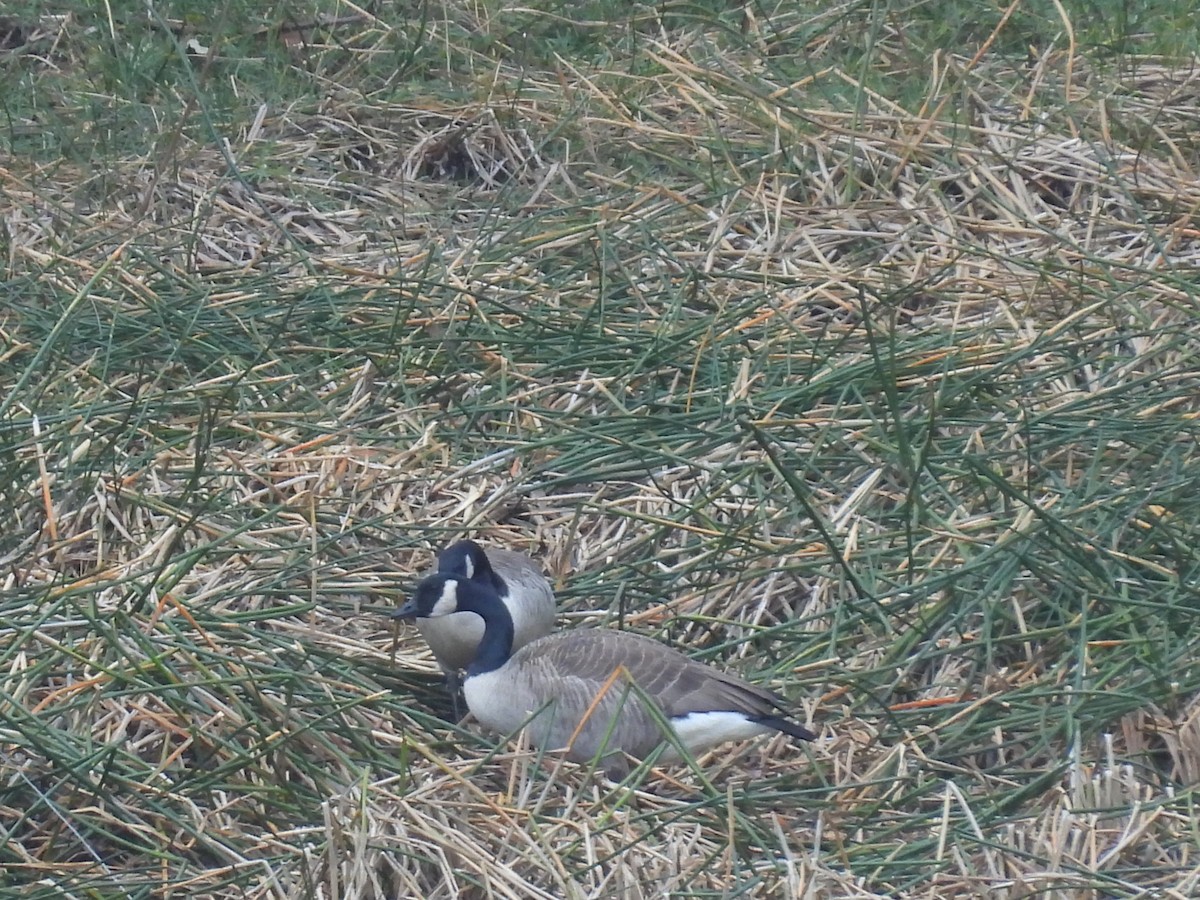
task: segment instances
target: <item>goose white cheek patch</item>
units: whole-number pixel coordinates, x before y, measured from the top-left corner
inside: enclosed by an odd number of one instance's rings
[[[444,583],[441,595],[430,611],[430,617],[435,617],[448,615],[457,611],[457,585],[452,581],[448,581]]]

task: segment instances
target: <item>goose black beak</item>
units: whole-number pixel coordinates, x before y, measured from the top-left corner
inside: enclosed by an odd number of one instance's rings
[[[416,618],[418,610],[415,601],[409,600],[394,611],[391,615],[392,619],[400,620]]]

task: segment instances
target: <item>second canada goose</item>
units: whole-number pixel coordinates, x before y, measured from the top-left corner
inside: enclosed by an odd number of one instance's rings
[[[609,776],[620,776],[627,768],[622,752],[641,759],[666,741],[660,761],[669,762],[680,759],[659,723],[666,721],[680,744],[693,754],[723,742],[778,731],[806,741],[816,736],[789,716],[786,702],[778,695],[700,663],[652,639],[618,631],[581,629],[544,636],[514,651],[514,623],[504,603],[486,584],[441,572],[420,582],[412,599],[394,612],[394,617],[431,621],[469,611],[482,618],[485,628],[476,656],[468,667],[463,692],[471,712],[487,728],[507,735],[528,723],[533,746],[547,750],[567,748],[567,757],[582,763],[599,757]]]
[[[520,647],[552,631],[555,624],[555,599],[550,585],[532,558],[517,552],[493,548],[486,551],[474,541],[464,540],[451,545],[438,556],[436,572],[484,585],[493,591],[508,611],[514,626],[513,647]],[[418,620],[417,626],[445,675],[457,716],[458,708],[459,671],[467,667],[474,658],[484,631],[484,620],[472,612],[465,611],[443,617]]]

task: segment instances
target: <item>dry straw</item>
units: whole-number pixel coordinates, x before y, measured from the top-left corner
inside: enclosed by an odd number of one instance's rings
[[[363,11],[286,43],[314,65],[351,60],[320,103],[262,106],[239,131],[163,124],[158,147],[90,162],[14,155],[0,167],[7,300],[0,312],[5,520],[0,608],[0,824],[7,877],[47,896],[648,898],[652,897],[1195,896],[1199,871],[1189,795],[1200,767],[1194,625],[1197,380],[1195,72],[1145,60],[1128,77],[1053,52],[1015,68],[990,57],[935,56],[925,101],[888,97],[836,62],[833,30],[811,41],[808,75],[784,78],[770,51],[815,22],[780,15],[769,29],[746,7],[746,39],[731,45],[699,29],[654,31],[626,65],[486,66],[468,101],[408,100],[354,82],[392,30]],[[559,590],[568,624],[589,620],[654,635],[792,696],[824,737],[804,751],[780,738],[720,748],[689,768],[644,769],[618,787],[581,767],[444,722],[435,666],[411,632],[394,641],[384,617],[441,545],[464,534],[536,554]],[[80,45],[72,22],[51,21],[34,37],[46,67]],[[876,63],[899,65],[900,36],[886,33]]]

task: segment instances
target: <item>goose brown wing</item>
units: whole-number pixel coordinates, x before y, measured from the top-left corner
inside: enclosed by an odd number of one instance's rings
[[[593,691],[599,691],[615,672],[624,669],[647,697],[656,702],[668,718],[695,712],[724,711],[740,712],[752,717],[771,717],[786,709],[784,701],[773,693],[690,659],[678,651],[652,639],[628,633],[598,629],[579,629],[542,638],[518,652],[514,658],[528,657],[544,673],[545,683],[563,680],[594,685]]]

